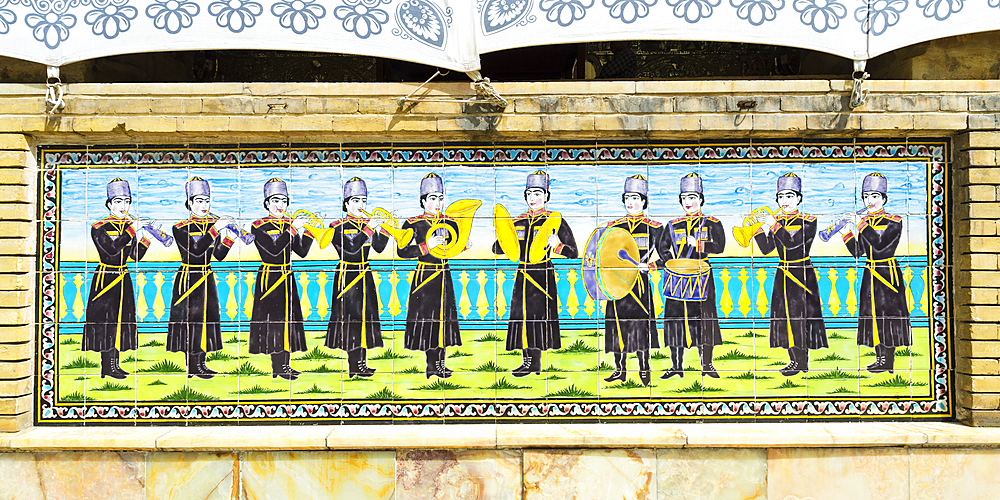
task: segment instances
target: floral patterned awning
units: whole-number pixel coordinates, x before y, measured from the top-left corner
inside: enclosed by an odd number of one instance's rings
[[[388,57],[463,71],[479,69],[479,54],[525,46],[622,39],[701,40],[760,43],[801,47],[862,60],[905,46],[937,38],[1000,28],[1000,0],[722,0],[0,0],[0,55],[57,66],[86,59],[126,53],[210,49],[262,49],[319,51]]]

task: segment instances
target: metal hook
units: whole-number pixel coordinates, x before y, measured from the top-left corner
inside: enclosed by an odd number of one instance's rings
[[[65,103],[63,99],[64,91],[61,83],[59,67],[47,66],[46,93],[45,99],[46,104],[52,106],[47,111],[48,114],[56,114],[65,107]]]
[[[871,75],[865,71],[866,61],[864,60],[859,61],[857,59],[854,63],[854,71],[852,75],[853,82],[850,106],[852,109],[861,106],[865,103],[869,90],[864,87],[864,83]]]

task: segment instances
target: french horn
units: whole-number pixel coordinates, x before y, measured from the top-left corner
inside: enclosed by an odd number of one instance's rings
[[[455,257],[465,250],[470,235],[475,213],[483,203],[478,200],[467,199],[455,201],[447,207],[444,214],[454,220],[459,227],[457,235],[451,226],[443,222],[434,223],[427,232],[428,237],[440,228],[448,231],[451,242],[446,245],[440,245],[431,249],[430,254],[439,259],[450,259]]]
[[[733,226],[732,231],[733,235],[739,245],[745,248],[749,246],[751,237],[760,229],[766,216],[775,214],[766,206],[761,206],[755,210],[743,220],[742,226]]]

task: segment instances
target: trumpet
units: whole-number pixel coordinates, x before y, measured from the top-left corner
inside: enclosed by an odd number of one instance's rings
[[[172,245],[174,241],[174,238],[154,225],[152,220],[139,218],[127,212],[124,213],[135,222],[140,224],[142,228],[146,230],[151,236],[159,241],[164,247],[168,247]]]
[[[819,236],[822,241],[826,242],[830,240],[832,236],[841,230],[843,226],[852,221],[849,218],[845,217],[840,219],[829,227],[819,232]],[[868,208],[864,207],[856,212],[856,215],[862,215],[868,212]]]
[[[382,219],[386,221],[382,226],[393,238],[396,242],[399,248],[405,247],[411,241],[413,234],[413,229],[402,230],[396,217],[385,209],[380,207],[372,210],[370,214],[362,209],[361,212],[364,216],[370,219]]]
[[[244,229],[234,222],[230,222],[230,223],[226,225],[226,229],[228,229],[233,232],[237,234],[243,242],[244,246],[253,243],[253,235],[249,233]],[[217,218],[216,220],[224,218],[233,219],[233,217],[224,217],[209,213],[208,216]]]
[[[770,210],[767,206],[761,206],[749,214],[743,221],[742,226],[733,226],[732,231],[733,235],[740,246],[747,247],[750,245],[750,238],[762,227],[764,218],[776,214]]]
[[[320,249],[324,248],[332,242],[334,231],[323,227],[323,221],[321,217],[307,210],[297,210],[292,217],[286,211],[281,214],[290,219],[295,219],[301,217],[305,217],[309,219],[307,224],[302,227],[316,237]]]

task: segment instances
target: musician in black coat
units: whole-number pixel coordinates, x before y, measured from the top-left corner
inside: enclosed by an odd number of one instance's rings
[[[776,200],[781,209],[778,214],[765,216],[761,229],[753,236],[763,255],[778,251],[779,263],[774,279],[770,305],[770,328],[769,339],[771,348],[786,348],[791,362],[779,371],[784,375],[789,376],[808,371],[809,350],[828,348],[828,341],[822,310],[817,274],[810,258],[811,245],[817,233],[817,220],[815,216],[800,213],[798,208],[802,201],[801,179],[791,172],[778,178]]]
[[[335,274],[331,303],[331,313],[325,343],[328,348],[345,350],[348,355],[349,377],[371,377],[377,370],[367,365],[367,350],[371,348],[384,347],[379,317],[379,298],[368,259],[372,248],[378,254],[387,247],[390,232],[383,226],[387,221],[383,219],[369,218],[363,213],[366,208],[368,191],[365,183],[361,178],[353,177],[344,184],[342,208],[348,216],[330,225],[334,234],[332,242],[341,259]]]
[[[211,259],[221,261],[227,256],[234,242],[233,237],[221,235],[226,227],[233,221],[220,219],[210,214],[211,194],[208,182],[198,177],[194,177],[184,185],[187,197],[186,206],[191,212],[191,217],[175,224],[172,231],[182,262],[173,281],[166,348],[168,352],[186,352],[188,377],[196,376],[205,379],[211,379],[217,372],[208,368],[205,361],[207,352],[223,349],[219,298],[214,273],[211,268]]]
[[[513,220],[519,247],[519,264],[513,288],[506,344],[506,350],[522,350],[523,364],[512,371],[513,376],[522,377],[531,373],[540,374],[541,366],[541,351],[561,348],[561,342],[558,312],[558,292],[556,284],[554,267],[551,260],[553,254],[568,258],[577,258],[578,252],[572,231],[566,220],[561,218],[557,227],[552,227],[555,220],[553,213],[544,208],[549,199],[549,175],[542,171],[537,171],[527,176],[524,195],[529,210]],[[538,243],[544,246],[544,255],[540,261],[534,262],[530,259],[530,251],[542,229],[556,229],[552,232],[546,231],[542,237],[547,239]],[[494,254],[504,254],[500,241],[496,241],[492,248]]]
[[[262,262],[256,277],[249,341],[249,353],[254,354],[266,354],[270,356],[272,365],[272,376],[294,381],[300,373],[290,367],[290,353],[307,350],[298,286],[291,265],[292,252],[304,258],[310,249],[314,236],[304,229],[307,220],[300,218],[291,219],[286,212],[289,201],[287,186],[281,179],[274,178],[264,184],[264,207],[270,214],[254,222],[251,231]]]
[[[404,344],[405,349],[424,351],[426,358],[426,377],[449,378],[453,372],[445,366],[446,347],[462,345],[456,304],[455,289],[448,261],[434,256],[430,252],[435,248],[442,248],[459,237],[459,224],[442,213],[444,206],[444,189],[443,178],[431,172],[420,181],[420,201],[424,214],[409,219],[403,224],[402,230],[413,230],[413,238],[407,246],[398,250],[399,257],[418,261],[410,286]],[[432,227],[441,224],[449,228],[439,227],[431,232]]]
[[[136,350],[138,342],[134,288],[127,266],[128,259],[139,262],[149,248],[150,242],[141,226],[137,228],[128,212],[132,199],[128,181],[117,178],[108,183],[106,205],[110,212],[109,216],[92,225],[91,236],[100,259],[90,286],[86,310],[82,349],[101,353],[101,377],[109,376],[116,379],[124,379],[129,375],[119,365],[119,352]]]
[[[670,347],[672,367],[660,377],[666,380],[674,376],[683,377],[684,349],[696,347],[699,352],[703,376],[720,378],[713,364],[714,347],[723,343],[717,310],[715,285],[713,273],[709,270],[705,287],[705,300],[679,300],[665,295],[664,314],[664,344]],[[671,259],[692,259],[708,262],[709,255],[723,253],[726,244],[725,229],[717,218],[704,215],[702,209],[705,202],[702,179],[697,174],[693,173],[681,178],[679,201],[685,212],[685,216],[671,221],[664,229],[657,252]]]
[[[849,229],[842,239],[853,257],[867,257],[860,293],[857,345],[875,348],[876,360],[865,368],[872,373],[893,372],[896,347],[913,345],[908,305],[906,298],[906,283],[895,257],[895,253],[903,232],[902,217],[885,213],[884,208],[887,198],[887,180],[882,174],[872,173],[865,177],[862,184],[862,197],[868,211],[864,216],[854,216],[857,235]]]
[[[627,354],[635,352],[638,362],[640,379],[643,385],[649,385],[651,374],[649,360],[649,349],[659,347],[656,323],[656,313],[653,306],[653,292],[648,275],[648,271],[657,269],[657,259],[651,259],[651,250],[662,237],[663,225],[646,217],[643,212],[648,206],[648,182],[644,176],[636,175],[626,178],[622,198],[628,216],[606,223],[607,227],[619,228],[628,232],[634,239],[639,251],[639,263],[640,273],[628,294],[619,300],[607,301],[605,315],[605,352],[614,354],[615,370],[605,381],[610,382],[619,381],[624,382],[627,377]]]

